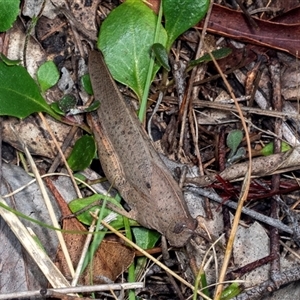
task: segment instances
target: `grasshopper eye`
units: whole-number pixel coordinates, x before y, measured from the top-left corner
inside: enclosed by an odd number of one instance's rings
[[[186,224],[182,223],[176,223],[173,229],[173,231],[175,234],[179,234],[186,228]]]

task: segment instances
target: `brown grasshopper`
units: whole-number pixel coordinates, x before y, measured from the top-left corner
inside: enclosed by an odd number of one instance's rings
[[[91,115],[90,121],[97,144],[99,158],[106,177],[111,182],[131,208],[130,216],[143,226],[156,230],[166,237],[172,246],[181,247],[189,240],[197,225],[196,220],[191,217],[180,189],[178,185],[155,150],[151,142],[132,108],[126,104],[115,83],[108,69],[100,52],[92,51],[89,56],[89,71],[95,98],[101,102],[97,112]]]

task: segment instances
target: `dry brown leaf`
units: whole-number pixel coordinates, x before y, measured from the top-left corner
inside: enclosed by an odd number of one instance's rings
[[[2,121],[2,130],[3,140],[13,146],[13,147],[22,151],[21,146],[16,136],[12,131],[11,126],[13,127],[18,134],[22,137],[22,141],[28,146],[29,152],[33,155],[38,155],[50,158],[55,158],[58,154],[52,149],[56,149],[53,142],[49,137],[49,134],[46,129],[44,125],[39,118],[33,116],[29,116],[23,120],[18,119],[10,117]],[[49,117],[46,117],[50,127],[60,145],[64,142],[71,128],[70,126],[58,122]],[[78,130],[76,135],[71,143],[71,147],[78,138],[80,134]],[[71,148],[69,147],[66,152],[66,156],[70,152]]]
[[[119,242],[105,239],[103,240],[95,254],[93,261],[93,268],[87,267],[83,274],[81,276],[79,280],[80,283],[85,285],[94,283],[95,284],[106,283],[110,281],[114,282],[119,275],[126,270],[133,260],[134,256],[134,250]],[[74,267],[76,267],[79,261],[84,243],[87,236],[86,234],[64,234],[65,241]],[[87,232],[86,228],[75,218],[63,219],[63,229],[65,230],[80,231]],[[72,278],[63,255],[62,251],[59,246],[56,258],[56,264],[58,267],[68,280]],[[63,215],[70,215],[71,213],[66,203],[60,203]],[[92,274],[92,278],[90,280],[90,274]]]
[[[93,260],[93,272],[92,270],[93,278],[93,283],[104,283],[102,282],[110,283],[104,279],[108,279],[114,282],[129,266],[132,262],[134,257],[134,250],[131,248],[125,245],[120,241],[114,240],[116,241],[106,239],[102,241],[102,242]],[[89,270],[86,270],[84,274],[84,284],[90,284],[89,277]]]
[[[287,18],[275,19],[277,22],[262,20],[257,18],[253,18],[258,26],[258,29],[255,28],[248,24],[244,14],[238,11],[230,9],[220,5],[214,4],[208,24],[207,31],[213,33],[242,41],[248,42],[259,45],[269,47],[288,52],[293,55],[299,56],[298,51],[299,46],[298,46],[300,23],[292,24],[287,22]],[[204,21],[203,21],[195,27],[202,29]],[[296,15],[299,16],[299,10],[295,11]]]

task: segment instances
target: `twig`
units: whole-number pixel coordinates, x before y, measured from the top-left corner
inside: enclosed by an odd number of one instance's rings
[[[5,195],[2,195],[3,198],[7,198],[12,196],[20,192],[35,182],[36,182],[36,179],[33,179],[26,184],[20,187],[12,192]],[[49,173],[47,174],[41,175],[41,178],[44,178],[52,176],[61,176],[70,177],[70,175],[65,173]],[[80,183],[84,185],[88,188],[95,194],[97,194],[97,191],[95,190],[89,185],[84,181],[78,178],[75,179]]]
[[[14,299],[17,298],[19,299],[33,297],[35,296],[44,298],[49,297],[54,293],[68,294],[71,293],[86,293],[103,291],[112,290],[120,290],[137,289],[145,287],[143,282],[132,282],[134,283],[111,284],[96,285],[88,286],[84,286],[64,288],[50,289],[45,289],[25,292],[21,292],[5,294],[0,294],[0,300]]]
[[[78,127],[74,126],[72,126],[72,127],[64,141],[61,147],[62,152],[64,152],[70,144],[70,143],[74,138],[74,136],[78,130]],[[51,166],[47,172],[48,173],[54,173],[60,163],[61,163],[62,159],[60,155],[59,155],[55,157]]]
[[[271,280],[267,280],[255,287],[249,290],[248,290],[234,298],[230,299],[233,300],[255,300],[262,299],[264,295],[265,295],[274,291],[278,288],[275,283]],[[296,281],[300,279],[300,268],[298,267],[297,267],[292,269],[282,272],[278,277],[277,283],[281,286],[288,283],[291,283],[292,281]]]
[[[153,141],[152,133],[151,129],[151,125],[153,117],[156,113],[158,110],[163,98],[163,94],[164,95],[162,91],[160,91],[159,94],[156,104],[150,117],[148,121],[147,128],[150,139]]]
[[[46,206],[51,220],[54,227],[59,228],[60,228],[60,226],[56,218],[54,210],[48,194],[46,190],[45,186],[40,175],[35,163],[27,147],[16,132],[14,128],[12,126],[11,128],[19,142],[22,147],[25,154],[31,167],[33,173],[36,179]],[[62,234],[61,231],[56,231],[57,236],[62,248],[62,250],[66,259],[67,264],[71,274],[74,275],[74,270],[67,247]],[[33,254],[33,258],[34,260],[34,256]]]
[[[93,236],[92,234],[88,234],[85,241],[84,246],[83,245],[81,256],[76,267],[75,275],[74,276],[72,281],[71,286],[76,286],[79,279],[82,268],[91,240]],[[92,223],[89,228],[89,232],[94,232],[95,228],[96,219],[94,217]],[[97,214],[98,216],[99,210],[98,208],[95,212],[96,216]]]
[[[48,123],[46,119],[42,113],[40,111],[38,114],[46,128],[50,135],[59,153],[69,174],[74,188],[77,194],[78,198],[82,198],[81,192],[80,191],[74,178],[72,171],[69,166],[63,153]]]
[[[60,228],[60,226],[56,218],[55,214],[54,209],[50,200],[49,196],[47,192],[44,184],[38,170],[32,157],[26,145],[24,143],[23,145],[23,149],[36,179],[42,195],[46,206],[49,213],[50,218],[54,227],[59,228]],[[62,232],[58,231],[56,231],[56,233],[66,259],[67,264],[69,268],[70,272],[73,277],[74,274],[74,270],[68,250],[65,241],[63,237]]]
[[[294,170],[299,170],[300,147],[299,146],[286,152],[275,154],[270,155],[266,158],[265,156],[254,158],[252,162],[253,171],[252,178],[272,175],[274,174],[286,172]],[[226,168],[223,172],[218,174],[225,180],[232,181],[232,180],[237,181],[243,180],[244,177],[247,171],[248,162],[241,162]],[[188,178],[186,180],[186,184],[192,184],[203,187],[211,184],[217,180],[215,174],[211,174],[200,177]]]
[[[293,234],[293,230],[288,226],[284,224],[280,221],[261,214],[250,209],[245,207],[243,207],[242,212],[243,213],[251,217],[256,220],[277,228],[282,231],[291,234]],[[199,195],[210,198],[212,200],[222,204],[231,208],[236,209],[237,207],[237,203],[229,200],[225,201],[213,191],[211,190],[207,190],[199,188],[191,187],[187,188],[189,189],[187,190]]]
[[[282,111],[283,103],[282,103],[280,79],[280,65],[278,59],[273,59],[269,67],[269,68],[273,90],[273,95],[272,99],[273,109],[277,111]],[[271,263],[270,277],[274,282],[277,286],[277,278],[280,273],[280,258],[279,251],[280,253],[279,234],[278,229],[273,227],[270,231],[270,255],[275,258]],[[278,138],[274,138],[274,153],[281,153],[282,124],[282,119],[276,118],[274,132]],[[271,208],[271,212],[270,216],[275,219],[279,219],[279,203],[272,196]],[[272,191],[278,191],[280,184],[280,174],[274,174],[272,177]]]
[[[255,21],[251,16],[247,10],[244,6],[241,0],[236,0],[236,1],[243,12],[245,14],[246,18],[250,24],[255,30],[259,30],[259,26],[258,25]]]
[[[189,107],[191,109],[190,105],[192,92],[194,86],[193,85],[196,73],[196,69],[195,67],[192,71],[189,81],[187,91],[185,97],[185,103],[183,103],[184,107],[184,111],[183,112],[181,125],[180,136],[178,151],[179,157],[183,150],[183,141],[185,129],[186,122],[185,122],[187,115],[187,111]],[[207,16],[205,20],[199,44],[197,50],[196,56],[195,58],[199,57],[203,48],[204,43],[203,42],[205,37],[206,31],[208,24],[209,19],[212,9],[213,2],[211,1],[207,12]],[[179,110],[182,110],[181,106]]]
[[[218,134],[217,142],[217,146],[218,152],[217,157],[218,159],[219,171],[221,171],[225,170],[226,166],[226,152],[225,131],[225,127],[221,125],[219,136]],[[230,235],[231,225],[230,219],[229,208],[225,206],[222,206],[222,212],[224,228],[226,242],[227,244]],[[207,199],[206,196],[205,199]]]
[[[284,119],[284,120],[289,119],[295,119],[299,118],[299,114],[297,113],[289,112],[291,113],[271,110],[242,106],[240,106],[240,109],[244,112],[256,114],[266,116]],[[193,101],[194,107],[206,107],[211,108],[228,111],[236,112],[238,111],[235,105],[231,104],[225,104],[208,101],[200,100],[199,101],[198,99]]]
[[[247,148],[249,157],[248,158],[248,168],[244,178],[240,196],[239,199],[238,204],[234,218],[231,232],[228,241],[226,248],[225,254],[222,267],[220,273],[219,280],[218,280],[220,284],[218,285],[216,290],[214,299],[219,300],[221,297],[222,290],[224,285],[220,283],[224,281],[226,275],[226,271],[228,266],[232,251],[234,241],[243,207],[244,202],[247,198],[250,184],[252,168],[251,144],[248,129],[244,117],[236,98],[230,85],[221,69],[213,55],[209,51],[209,54],[214,64],[222,78],[229,93],[231,98],[234,100],[236,108],[237,108],[239,116],[240,116],[242,125],[244,130],[247,143]]]
[[[253,262],[247,264],[242,267],[241,267],[230,272],[226,277],[228,279],[234,280],[236,278],[241,278],[244,274],[249,273],[255,269],[268,263],[273,261],[274,260],[274,256],[273,255],[269,255],[265,257],[264,257]]]

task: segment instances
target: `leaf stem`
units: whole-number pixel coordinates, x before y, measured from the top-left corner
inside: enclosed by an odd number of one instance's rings
[[[154,60],[154,56],[151,52],[151,58],[148,70],[148,72],[143,95],[139,112],[138,117],[142,123],[145,119],[146,112],[147,106],[147,102],[150,86],[152,81],[153,71],[155,59]],[[153,44],[158,42],[159,31],[162,18],[162,2],[161,0],[160,6],[156,27]]]
[[[132,241],[132,234],[130,224],[128,218],[124,217],[123,217],[125,229],[126,235],[127,238]],[[135,266],[134,262],[132,262],[128,269],[128,282],[135,282]],[[135,295],[135,291],[133,290],[129,290],[129,294],[128,296],[129,300],[134,300],[136,299]]]

